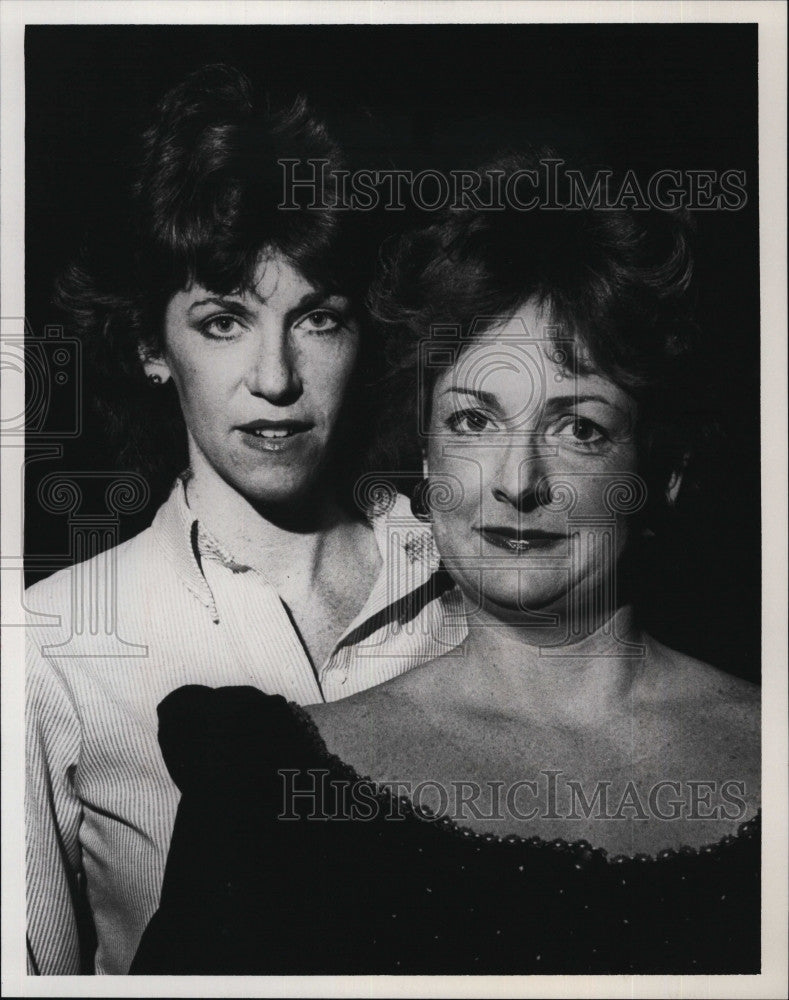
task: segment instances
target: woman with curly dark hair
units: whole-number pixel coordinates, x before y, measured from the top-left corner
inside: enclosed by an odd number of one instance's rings
[[[460,647],[396,679],[337,704],[302,709],[254,691],[183,688],[160,705],[162,750],[183,791],[159,912],[147,929],[133,972],[580,973],[745,973],[759,970],[759,693],[753,686],[660,644],[642,629],[634,603],[639,547],[670,513],[699,437],[700,376],[693,364],[695,334],[688,308],[691,262],[687,221],[673,214],[571,209],[522,211],[512,205],[501,211],[456,211],[394,244],[376,285],[375,309],[389,335],[394,407],[417,433],[426,471],[417,506],[431,522],[444,569],[462,593],[470,633]],[[489,176],[540,176],[540,158],[520,155],[491,165]],[[238,847],[229,863],[213,869],[206,862],[228,838]],[[300,927],[314,918],[324,933],[299,950]]]
[[[31,971],[42,973],[125,973],[158,898],[179,793],[156,746],[156,704],[183,683],[255,685],[303,704],[348,696],[435,656],[463,639],[463,627],[447,617],[458,597],[437,587],[428,547],[419,544],[429,533],[400,497],[396,546],[380,519],[363,517],[352,500],[370,420],[366,388],[376,369],[376,349],[363,306],[372,252],[369,239],[333,184],[344,159],[335,141],[303,99],[284,111],[270,109],[238,71],[214,65],[193,74],[165,95],[144,138],[125,217],[107,222],[108,236],[60,280],[58,294],[95,369],[103,420],[118,444],[119,462],[175,484],[150,527],[126,543],[38,583],[25,596],[30,610],[27,731],[28,949]],[[325,169],[309,190],[283,191],[282,159],[315,178],[319,160]]]

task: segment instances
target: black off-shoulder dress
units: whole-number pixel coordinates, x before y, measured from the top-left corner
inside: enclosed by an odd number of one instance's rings
[[[760,815],[741,826],[737,835],[705,848],[663,852],[657,857],[612,857],[586,843],[478,835],[447,820],[432,819],[363,779],[327,751],[310,718],[296,706],[252,688],[211,689],[192,685],[175,691],[159,705],[160,743],[168,768],[182,792],[165,873],[160,907],[147,927],[131,969],[132,974],[450,974],[758,973],[760,966]]]

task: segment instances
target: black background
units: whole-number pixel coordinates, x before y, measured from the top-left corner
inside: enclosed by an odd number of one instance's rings
[[[675,533],[656,542],[648,580],[648,625],[661,640],[748,679],[759,680],[760,612],[759,341],[757,98],[757,29],[751,25],[456,25],[448,26],[271,26],[235,27],[37,26],[26,30],[26,312],[35,336],[64,319],[51,304],[52,280],[81,243],[87,220],[97,217],[115,196],[133,138],[156,99],[185,73],[209,61],[235,64],[279,99],[303,90],[331,120],[361,165],[451,168],[477,165],[499,150],[527,140],[552,142],[565,152],[588,151],[620,172],[632,167],[644,180],[657,168],[746,171],[748,202],[742,210],[696,212],[700,238],[697,272],[698,317],[708,335],[707,370],[726,444],[709,470],[703,491],[682,500]],[[68,561],[68,520],[42,509],[35,492],[42,477],[53,471],[115,468],[89,407],[90,385],[86,383],[81,436],[63,442],[63,459],[35,461],[28,466],[25,534],[29,584]],[[149,524],[156,503],[120,522],[121,539]]]

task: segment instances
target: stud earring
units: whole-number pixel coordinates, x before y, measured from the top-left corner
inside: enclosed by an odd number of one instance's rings
[[[161,376],[155,373],[147,374],[148,381],[153,385],[161,385],[163,381]]]

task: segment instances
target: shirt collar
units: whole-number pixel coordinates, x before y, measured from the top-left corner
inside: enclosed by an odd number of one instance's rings
[[[346,631],[346,635],[362,622],[395,600],[425,584],[440,565],[430,526],[414,517],[407,498],[399,494],[383,509],[371,510],[369,518],[382,560],[382,570],[363,609]],[[202,568],[203,559],[215,559],[232,568],[238,565],[233,558],[200,524],[188,505],[186,497],[187,472],[177,479],[168,498],[157,513],[152,526],[156,539],[185,587],[218,619],[215,600]]]
[[[152,525],[155,537],[181,581],[198,600],[212,612],[214,619],[218,620],[214,598],[201,568],[202,554],[200,545],[198,521],[189,508],[186,498],[186,483],[189,476],[185,474],[177,479],[168,498],[157,513]]]

